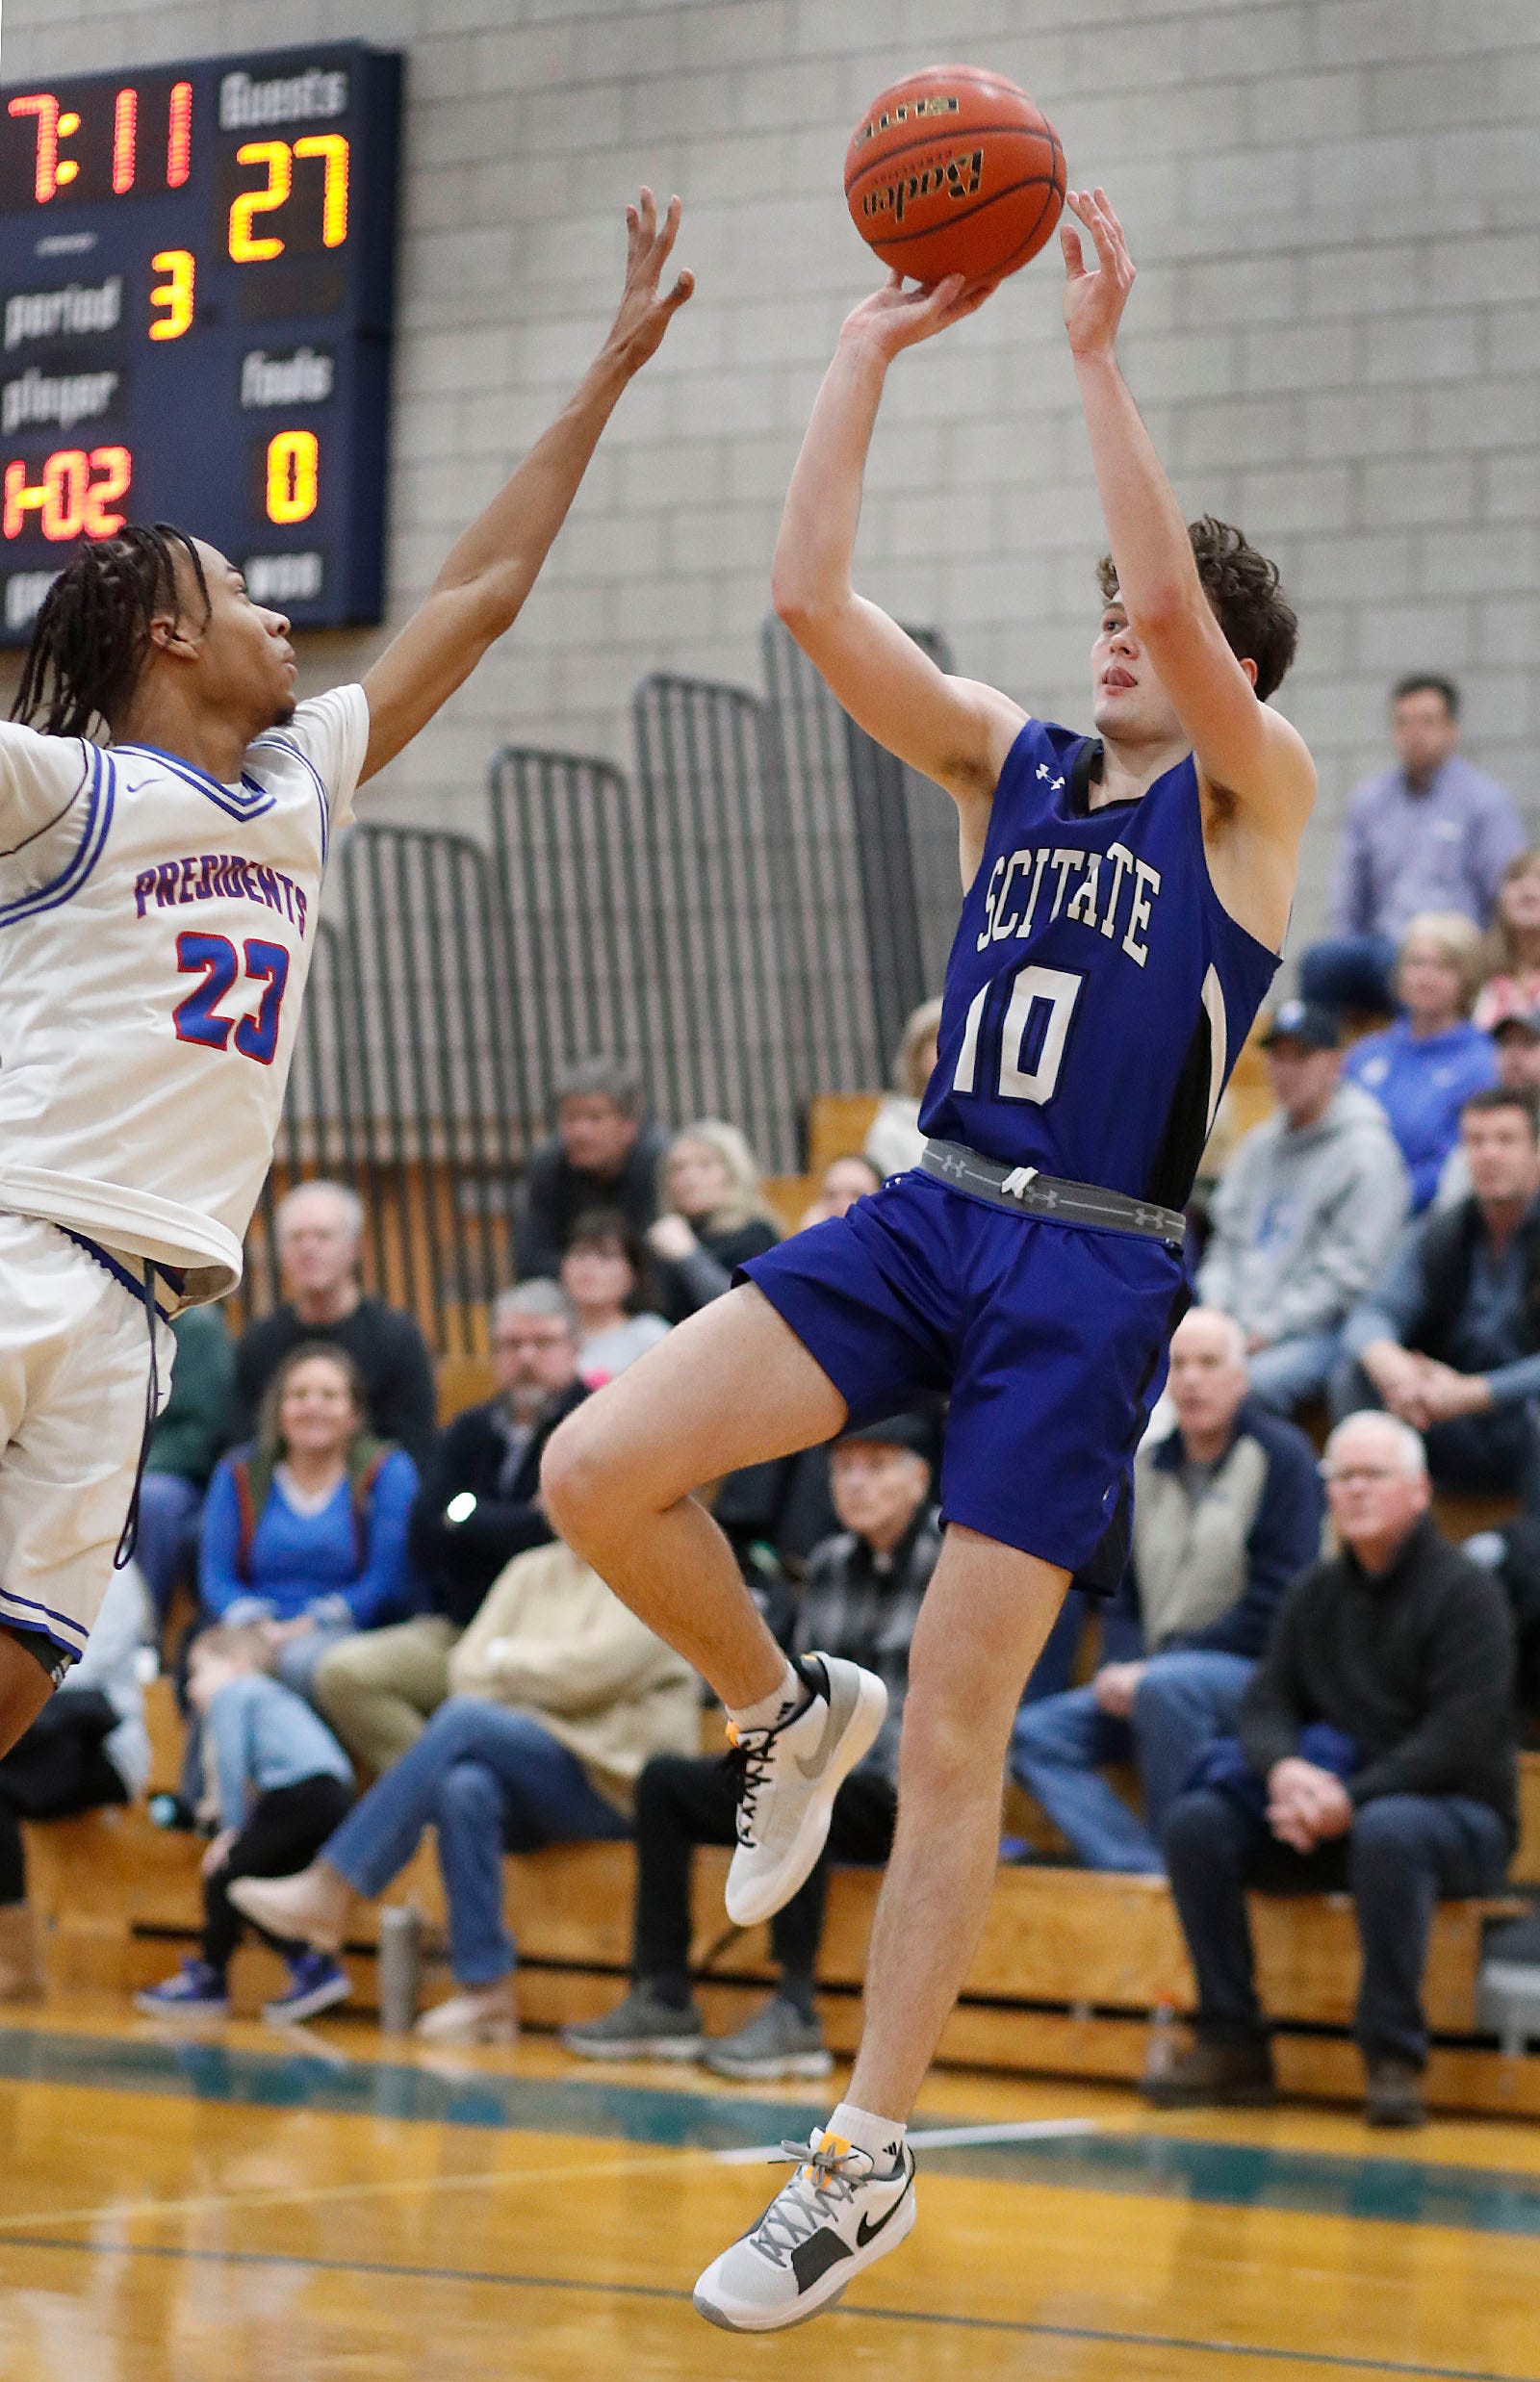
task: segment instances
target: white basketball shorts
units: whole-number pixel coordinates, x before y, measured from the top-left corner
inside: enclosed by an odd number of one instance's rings
[[[42,1633],[72,1659],[80,1654],[104,1597],[133,1490],[144,1428],[150,1360],[149,1327],[142,1298],[56,1225],[0,1211],[0,1626]],[[162,1404],[168,1395],[175,1343],[167,1323],[155,1323]]]

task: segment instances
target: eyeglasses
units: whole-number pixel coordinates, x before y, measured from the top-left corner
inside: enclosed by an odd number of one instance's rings
[[[1401,1467],[1361,1465],[1338,1469],[1322,1462],[1318,1468],[1320,1475],[1328,1486],[1343,1486],[1357,1482],[1379,1484],[1404,1475]]]

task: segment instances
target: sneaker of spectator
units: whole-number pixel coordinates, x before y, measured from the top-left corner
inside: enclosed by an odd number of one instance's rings
[[[777,1993],[734,2034],[708,2043],[703,2055],[705,2065],[716,2074],[748,2082],[822,2078],[831,2072],[834,2062],[817,2017]]]
[[[1483,930],[1492,917],[1504,869],[1525,841],[1513,800],[1503,787],[1458,754],[1460,694],[1451,679],[1421,672],[1402,679],[1392,693],[1392,727],[1395,765],[1361,783],[1349,799],[1330,899],[1328,938],[1306,951],[1299,968],[1300,992],[1310,1001],[1344,1010],[1386,1015],[1397,1006],[1392,981],[1397,948],[1415,915],[1431,911],[1459,913]]]
[[[325,1651],[314,1674],[314,1699],[357,1767],[375,1778],[407,1752],[449,1691],[449,1656],[498,1575],[517,1554],[550,1543],[552,1535],[539,1498],[539,1464],[551,1433],[586,1393],[577,1375],[578,1339],[572,1305],[558,1284],[538,1278],[502,1293],[493,1305],[490,1331],[496,1396],[457,1416],[441,1436],[424,1473],[408,1521],[408,1551],[428,1608],[406,1621],[356,1633]]]
[[[1353,1305],[1382,1270],[1405,1221],[1409,1192],[1405,1168],[1379,1103],[1358,1087],[1341,1083],[1341,1033],[1336,1013],[1297,1000],[1283,1003],[1263,1040],[1276,1111],[1245,1137],[1219,1181],[1212,1206],[1212,1231],[1196,1279],[1199,1299],[1235,1317],[1245,1335],[1252,1396],[1284,1416],[1323,1393],[1338,1360],[1342,1328]]]
[[[1390,1415],[1357,1414],[1328,1439],[1323,1467],[1338,1547],[1296,1581],[1279,1611],[1239,1719],[1238,1739],[1212,1747],[1202,1774],[1170,1806],[1163,1834],[1168,1875],[1198,1986],[1195,2051],[1146,2088],[1152,2098],[1185,2104],[1232,2100],[1270,2082],[1267,2020],[1257,1991],[1246,1891],[1351,1893],[1363,1955],[1353,2029],[1365,2064],[1370,2123],[1419,2124],[1429,2038],[1421,1996],[1434,1900],[1499,1892],[1518,1832],[1511,1626],[1501,1586],[1443,1538],[1431,1517],[1424,1451],[1416,1430]]]
[[[1404,1014],[1388,1028],[1356,1043],[1345,1059],[1344,1074],[1381,1103],[1411,1177],[1411,1213],[1420,1214],[1435,1198],[1442,1170],[1458,1139],[1460,1110],[1466,1098],[1496,1081],[1496,1061],[1490,1038],[1471,1022],[1469,1012],[1477,986],[1482,937],[1470,921],[1454,913],[1425,913],[1409,924],[1399,956],[1396,981]]]
[[[348,2000],[352,1989],[349,1976],[334,1957],[306,1947],[287,1959],[288,1983],[283,1992],[263,2005],[262,2017],[267,2024],[280,2027],[302,2023]]]
[[[844,1216],[859,1198],[869,1194],[880,1188],[882,1179],[874,1164],[865,1155],[847,1155],[834,1159],[824,1171],[818,1194],[801,1214],[796,1227],[800,1231]]]
[[[321,1181],[301,1184],[280,1200],[276,1215],[276,1244],[284,1300],[273,1312],[249,1325],[236,1346],[232,1438],[239,1443],[254,1436],[261,1402],[280,1364],[300,1345],[322,1340],[345,1349],[359,1370],[368,1424],[376,1438],[398,1445],[420,1465],[431,1450],[436,1422],[436,1390],[432,1363],[423,1333],[413,1318],[362,1292],[358,1275],[364,1212],[356,1194],[339,1184]]]
[[[814,2010],[813,1982],[832,1861],[885,1862],[890,1850],[896,1804],[897,1760],[911,1635],[941,1543],[932,1498],[933,1423],[921,1415],[902,1415],[843,1433],[830,1449],[833,1494],[841,1530],[813,1551],[797,1624],[793,1649],[853,1662],[881,1675],[889,1696],[886,1719],[874,1746],[838,1789],[825,1854],[803,1887],[770,1921],[770,1950],[780,1977],[769,2013],[756,2012],[746,2056],[760,2062],[759,2075],[821,2075],[828,2057]],[[637,1881],[633,1918],[632,1990],[616,2013],[564,2031],[560,2039],[581,2057],[627,2058],[686,2055],[682,2045],[701,2029],[689,1981],[690,1881],[695,1851],[702,1844],[731,1846],[735,1838],[739,1782],[714,1755],[661,1754],[649,1763],[638,1783],[635,1804]],[[731,2043],[744,2055],[744,2030]],[[672,2031],[656,2012],[674,2012]]]
[[[1322,1505],[1314,1448],[1301,1432],[1249,1397],[1244,1343],[1233,1318],[1196,1307],[1179,1323],[1170,1347],[1169,1394],[1176,1425],[1167,1438],[1146,1439],[1136,1457],[1131,1563],[1119,1602],[1103,1628],[1104,1663],[1089,1685],[1022,1703],[1012,1737],[1011,1770],[1066,1835],[1077,1857],[1091,1869],[1159,1873],[1164,1817],[1210,1742],[1232,1729],[1275,1612],[1290,1583],[1319,1554]],[[1102,1766],[1133,1755],[1144,1798],[1142,1819],[1113,1790]]]
[[[735,1127],[720,1119],[701,1119],[674,1137],[663,1157],[660,1179],[663,1211],[645,1236],[654,1261],[657,1308],[668,1322],[676,1324],[730,1289],[734,1268],[766,1251],[782,1238],[781,1229],[762,1189],[758,1167],[744,1135]]]
[[[918,1122],[923,1096],[936,1066],[942,1003],[937,997],[920,1004],[907,1019],[902,1040],[893,1062],[892,1086],[881,1100],[862,1148],[881,1180],[917,1165],[925,1143]]]
[[[568,1068],[555,1082],[556,1132],[530,1154],[525,1172],[515,1222],[515,1257],[520,1279],[555,1278],[577,1217],[596,1206],[619,1207],[636,1232],[644,1234],[657,1214],[658,1169],[665,1144],[661,1130],[648,1117],[641,1083],[632,1069],[611,1059],[598,1056]]]
[[[1540,1330],[1530,1288],[1540,1272],[1540,1154],[1533,1099],[1527,1092],[1499,1087],[1466,1100],[1459,1129],[1472,1189],[1454,1207],[1436,1208],[1407,1238],[1385,1272],[1349,1318],[1344,1332],[1344,1354],[1330,1388],[1336,1416],[1382,1405],[1424,1435],[1434,1482],[1450,1490],[1517,1495],[1531,1513],[1540,1513],[1540,1449],[1531,1417],[1540,1389]]]
[[[666,1335],[670,1326],[652,1309],[648,1253],[642,1239],[620,1209],[590,1209],[577,1220],[561,1262],[559,1280],[578,1321],[578,1374],[589,1390],[598,1388],[624,1370]]]
[[[1515,856],[1503,873],[1489,940],[1489,971],[1477,996],[1472,1017],[1480,1029],[1494,1034],[1502,1022],[1513,1016],[1531,1014],[1540,1005],[1540,848],[1527,848]]]

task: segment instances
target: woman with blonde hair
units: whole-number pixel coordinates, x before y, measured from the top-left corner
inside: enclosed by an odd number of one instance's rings
[[[917,1165],[925,1142],[917,1122],[924,1092],[935,1067],[942,1002],[937,997],[918,1006],[910,1015],[893,1064],[892,1089],[883,1097],[864,1142],[862,1154],[874,1165],[881,1180]]]
[[[746,1138],[736,1127],[721,1119],[701,1119],[677,1134],[665,1149],[659,1174],[660,1216],[645,1236],[654,1262],[655,1307],[668,1322],[676,1324],[730,1289],[734,1268],[773,1246],[783,1234],[763,1191],[758,1166]]]
[[[1408,922],[1397,959],[1396,988],[1403,1012],[1390,1027],[1354,1044],[1345,1063],[1344,1075],[1372,1094],[1384,1110],[1412,1181],[1412,1214],[1421,1213],[1434,1199],[1443,1166],[1457,1141],[1459,1112],[1468,1097],[1497,1081],[1496,1058],[1491,1040],[1470,1018],[1481,976],[1485,938],[1471,920],[1457,912],[1424,912]]]
[[[1476,1025],[1489,1034],[1511,1017],[1527,1018],[1540,1005],[1540,848],[1528,848],[1517,854],[1509,862],[1501,881],[1487,950],[1487,979],[1478,994],[1473,1014]]]

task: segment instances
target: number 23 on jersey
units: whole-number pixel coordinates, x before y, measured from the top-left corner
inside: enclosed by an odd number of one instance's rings
[[[290,969],[290,954],[284,946],[265,940],[245,939],[240,953],[226,936],[187,931],[177,937],[178,972],[201,979],[173,1011],[177,1038],[222,1052],[232,1047],[243,1056],[266,1066],[273,1063],[278,1040],[281,1008]],[[230,1013],[223,1009],[241,981],[244,986],[262,986],[258,1007]]]

